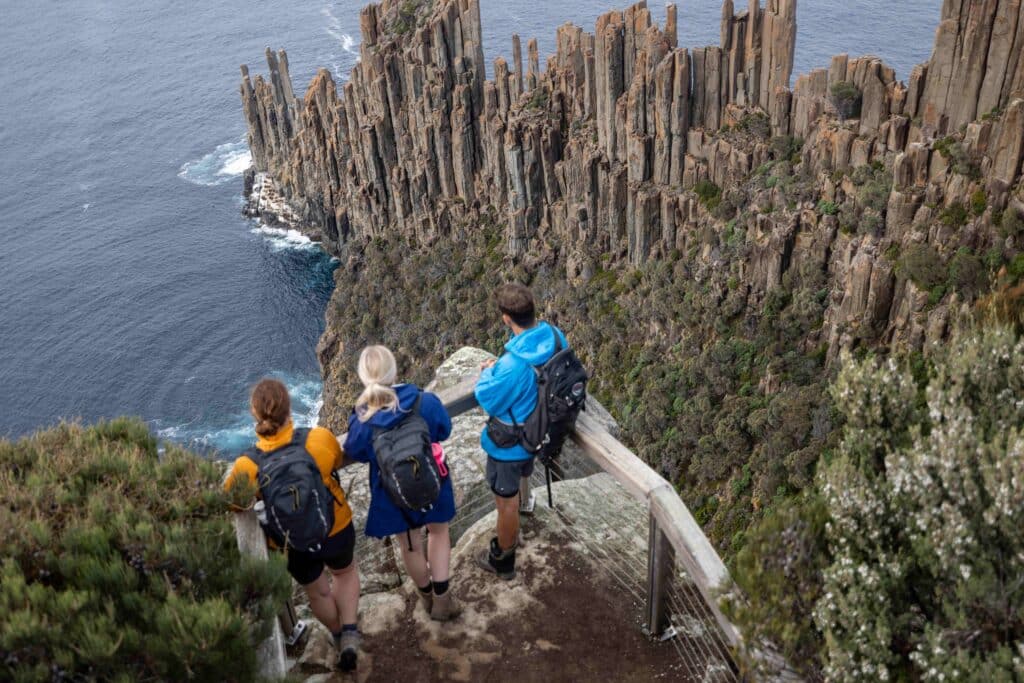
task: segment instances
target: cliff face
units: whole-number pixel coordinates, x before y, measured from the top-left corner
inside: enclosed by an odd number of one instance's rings
[[[794,0],[752,1],[745,10],[723,3],[720,45],[693,49],[677,47],[675,9],[670,7],[665,27],[655,26],[644,3],[600,16],[593,35],[569,24],[557,30],[557,50],[541,72],[536,43],[513,38],[512,61],[494,60],[491,81],[483,76],[479,6],[472,0],[409,1],[368,6],[363,12],[361,60],[340,92],[328,71],[318,72],[301,100],[292,93],[286,54],[268,52],[269,77],[243,75],[241,91],[253,155],[272,214],[293,216],[315,231],[342,261],[319,352],[325,378],[324,423],[342,431],[353,393],[355,355],[364,343],[385,341],[413,378],[463,344],[499,349],[503,337],[486,297],[492,286],[509,277],[528,282],[595,373],[594,389],[623,425],[624,439],[678,486],[710,536],[726,555],[743,542],[743,531],[765,505],[805,488],[821,453],[836,438],[826,390],[831,364],[843,348],[928,350],[987,291],[1015,285],[1024,275],[1024,184],[1020,178],[1024,150],[1024,10],[1019,0],[947,0],[931,58],[902,83],[879,58],[841,56],[790,83],[796,30]]]
[[[326,69],[317,74],[301,101],[293,95],[285,53],[267,53],[270,81],[243,73],[242,96],[256,169],[268,172],[304,221],[321,228],[331,249],[357,237],[404,235],[422,241],[448,236],[492,206],[502,212],[508,253],[520,257],[540,242],[590,245],[634,265],[692,245],[695,232],[714,220],[692,189],[710,181],[721,192],[741,188],[753,172],[775,159],[769,138],[794,138],[815,198],[841,204],[857,190],[842,174],[879,162],[893,173],[887,204],[875,212],[885,224],[852,239],[837,234],[838,220],[817,210],[817,203],[769,196],[764,201],[778,210],[746,213],[750,250],[745,277],[756,297],[778,284],[786,270],[809,258],[835,275],[827,336],[833,351],[854,341],[847,330],[860,326],[917,344],[943,334],[945,310],[920,320],[922,292],[897,284],[891,266],[877,258],[889,243],[948,242],[949,236],[924,231],[944,209],[967,204],[979,190],[986,194],[986,209],[997,215],[1012,205],[1023,209],[1019,181],[1024,144],[1024,8],[1019,0],[945,1],[931,60],[913,70],[908,86],[896,80],[893,70],[876,58],[834,57],[830,66],[799,77],[789,90],[796,31],[796,0],[770,0],[763,9],[756,0],[737,14],[731,0],[723,3],[720,45],[693,49],[677,48],[675,6],[669,6],[665,28],[654,25],[644,3],[600,16],[593,35],[569,24],[557,30],[557,50],[541,73],[535,40],[528,44],[525,68],[519,37],[513,35],[513,61],[495,60],[492,80],[485,80],[477,0],[432,3],[386,2],[363,9],[361,60],[340,93]],[[840,122],[830,90],[839,83],[852,84],[860,96],[860,117]],[[970,174],[952,164],[949,149],[933,143],[955,133],[956,153],[972,161]],[[727,132],[748,126],[763,111],[766,135],[738,137]],[[966,228],[983,232],[992,222],[988,212]]]

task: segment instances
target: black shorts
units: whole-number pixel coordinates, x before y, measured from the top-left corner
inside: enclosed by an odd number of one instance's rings
[[[516,496],[519,492],[521,478],[530,476],[534,468],[534,459],[519,461],[501,461],[488,456],[486,467],[486,475],[487,481],[492,491],[496,495],[503,498],[511,498]]]
[[[316,581],[323,572],[325,564],[333,570],[345,569],[352,564],[355,544],[355,535],[354,526],[351,522],[343,530],[327,539],[320,550],[314,553],[289,550],[287,554],[287,568],[292,577],[301,585],[308,585]]]

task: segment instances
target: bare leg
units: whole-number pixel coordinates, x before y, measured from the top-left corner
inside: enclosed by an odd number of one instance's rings
[[[333,633],[341,629],[342,623],[340,619],[341,615],[338,604],[332,594],[332,583],[326,574],[322,573],[317,580],[304,586],[308,596],[311,610],[318,620],[322,623]],[[357,596],[358,594],[358,576],[357,578]]]
[[[430,578],[435,582],[441,582],[449,580],[449,573],[451,545],[448,523],[428,524],[427,554],[429,565]]]
[[[401,550],[403,562],[410,576],[417,587],[429,586],[431,577],[423,550],[422,530],[410,530],[412,549],[410,551],[410,540],[406,533],[397,534],[393,537]]]
[[[329,569],[334,579],[331,588],[331,598],[340,617],[340,622],[335,632],[344,624],[352,624],[357,623],[358,609],[358,603],[360,592],[360,582],[357,564],[354,560],[348,567],[339,570]]]
[[[514,548],[517,544],[519,528],[519,497],[504,498],[500,496],[495,496],[498,516],[497,523],[497,535],[500,548],[504,551]]]

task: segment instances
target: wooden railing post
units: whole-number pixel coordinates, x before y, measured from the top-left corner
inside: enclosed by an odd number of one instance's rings
[[[646,617],[645,630],[652,638],[661,638],[671,626],[670,613],[668,602],[668,592],[671,585],[674,573],[675,555],[674,550],[667,536],[663,533],[655,516],[651,513],[649,521],[648,567]]]
[[[258,647],[257,654],[261,676],[268,679],[277,680],[285,678],[287,671],[285,652],[285,641],[278,619],[273,619],[270,635]],[[234,514],[234,524],[239,551],[244,556],[249,556],[264,560],[268,559],[268,554],[265,536],[254,511],[246,510]]]

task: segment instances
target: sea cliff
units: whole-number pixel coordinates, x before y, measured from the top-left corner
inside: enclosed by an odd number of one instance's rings
[[[369,5],[361,13],[361,59],[341,88],[325,69],[296,98],[285,52],[267,52],[268,78],[242,70],[241,94],[255,171],[276,196],[274,212],[315,232],[342,261],[319,352],[325,379],[324,423],[342,430],[356,382],[352,370],[360,345],[376,340],[391,344],[412,380],[464,343],[499,350],[503,337],[487,301],[489,288],[506,277],[529,282],[595,373],[594,389],[623,425],[624,438],[678,487],[725,556],[743,546],[745,533],[765,508],[804,489],[838,432],[825,388],[843,350],[908,353],[921,360],[981,305],[1019,306],[1024,234],[1024,5],[1018,0],[945,0],[931,57],[902,83],[880,58],[840,55],[808,74],[792,77],[797,17],[795,0],[723,4],[719,45],[678,47],[675,7],[658,27],[644,3],[600,16],[592,33],[568,24],[557,29],[557,50],[542,68],[536,42],[512,36],[512,61],[497,58],[486,75],[477,0],[411,1]]]

